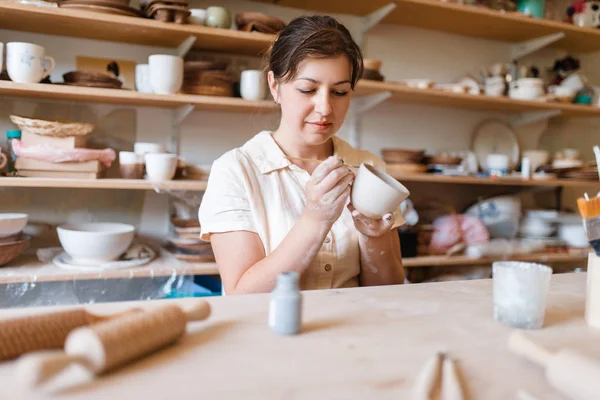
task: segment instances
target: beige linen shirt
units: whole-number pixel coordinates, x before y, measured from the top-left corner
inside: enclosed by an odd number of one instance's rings
[[[270,131],[262,131],[239,148],[227,152],[213,163],[207,186],[199,211],[202,240],[210,240],[210,234],[234,231],[250,231],[258,234],[267,256],[280,244],[302,214],[306,204],[304,188],[310,177],[308,172],[293,164],[288,160],[273,138]],[[345,207],[341,217],[334,223],[314,261],[302,275],[300,281],[300,289],[322,289],[358,286],[358,276],[360,272],[360,255],[358,237],[351,214]],[[386,167],[383,161],[369,152],[355,149],[340,138],[333,137],[334,153],[349,165],[370,164],[380,168]],[[405,223],[399,209],[394,212],[395,219],[394,228]]]

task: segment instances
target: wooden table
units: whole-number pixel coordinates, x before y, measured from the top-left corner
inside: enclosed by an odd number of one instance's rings
[[[540,368],[510,354],[505,347],[511,330],[494,322],[492,315],[492,280],[482,280],[305,292],[303,334],[283,338],[271,332],[267,325],[269,295],[233,296],[209,299],[214,311],[209,320],[190,325],[190,332],[180,344],[91,382],[69,389],[63,399],[201,399],[345,399],[408,399],[414,379],[422,365],[435,351],[443,349],[458,359],[467,383],[471,399],[499,400],[516,399],[517,390],[524,389],[540,400],[563,400],[549,387]],[[553,275],[545,328],[528,333],[537,341],[553,350],[567,345],[600,359],[600,332],[588,328],[583,319],[586,273]],[[14,383],[12,363],[0,364],[0,399],[42,399],[41,394],[22,390]],[[90,306],[98,312],[112,312],[131,305],[124,302]],[[0,319],[38,310],[1,310]],[[158,302],[141,302],[142,307],[152,307]]]

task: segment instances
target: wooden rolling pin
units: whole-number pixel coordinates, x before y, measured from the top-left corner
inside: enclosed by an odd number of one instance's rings
[[[76,329],[67,336],[63,351],[38,352],[24,355],[17,361],[16,372],[18,380],[28,386],[36,386],[45,382],[73,363],[81,364],[95,374],[99,374],[121,366],[128,362],[157,350],[174,342],[185,334],[187,322],[206,319],[210,314],[210,306],[205,300],[197,300],[185,311],[175,304],[159,306],[154,309],[141,311],[122,318],[116,318]]]
[[[0,321],[0,361],[14,359],[28,352],[46,349],[59,349],[63,347],[68,333],[74,329],[119,316],[123,313],[103,317],[92,314],[82,308],[78,309],[34,315],[13,319]],[[138,311],[138,309],[125,311],[124,314]]]
[[[562,394],[574,400],[596,400],[600,398],[600,362],[575,351],[569,350],[561,350],[554,354],[529,340],[522,332],[515,332],[510,336],[508,346],[511,352],[545,368],[546,379],[550,385]]]

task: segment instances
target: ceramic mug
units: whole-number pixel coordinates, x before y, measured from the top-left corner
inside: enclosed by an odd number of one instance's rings
[[[45,48],[31,43],[15,42],[7,43],[7,69],[9,77],[13,82],[20,83],[38,83],[50,75],[55,67],[55,62],[53,58],[45,55]],[[45,62],[48,62],[49,66],[48,68],[43,67]]]
[[[176,94],[181,88],[183,83],[184,61],[182,57],[170,55],[158,54],[149,56],[149,69],[150,85],[154,94]]]
[[[211,6],[206,9],[206,14],[205,25],[211,27],[217,28],[228,29],[231,27],[232,21],[231,13],[225,8],[216,6]]]
[[[150,84],[149,69],[149,64],[137,64],[135,70],[135,82],[137,91],[141,93],[152,93],[152,88]]]
[[[145,168],[144,161],[144,155],[138,154],[134,152],[122,151],[119,154],[119,165],[121,178],[128,179],[142,179],[144,175]]]
[[[504,95],[505,90],[506,86],[506,82],[504,78],[500,76],[496,76],[485,79],[485,86],[484,91],[485,95],[493,97],[499,97]]]
[[[140,142],[136,142],[134,145],[134,153],[142,156],[146,154],[153,153],[166,153],[166,149],[164,145],[158,143]]]
[[[1,41],[0,44],[0,72],[2,72],[3,68],[4,50],[4,45]]]
[[[204,24],[206,20],[206,9],[190,9],[191,14],[188,18],[188,22],[189,24],[198,25],[204,25]]]
[[[508,156],[504,154],[488,154],[486,158],[486,163],[489,175],[496,175],[501,176],[507,174],[510,165],[510,161]]]
[[[149,153],[144,156],[147,179],[155,181],[171,180],[175,175],[178,163],[178,158],[175,154],[161,153]]]
[[[248,100],[264,100],[266,96],[266,83],[264,75],[262,71],[258,70],[245,70],[241,72],[240,92],[243,99]]]
[[[398,208],[401,203],[409,197],[410,193],[406,187],[405,187],[393,177],[374,167],[366,164],[361,164],[353,183],[351,194],[351,202],[354,208],[366,217],[374,219],[381,219],[385,214],[394,212]]]

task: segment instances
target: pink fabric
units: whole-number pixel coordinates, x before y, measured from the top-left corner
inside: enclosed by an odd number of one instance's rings
[[[114,150],[109,148],[101,150],[80,148],[70,149],[57,148],[46,145],[24,146],[20,140],[14,139],[12,143],[15,154],[20,157],[55,163],[72,162],[82,162],[98,160],[106,167],[110,167],[112,163],[116,158],[116,154]]]
[[[430,252],[436,254],[442,254],[447,252],[450,248],[456,244],[463,242],[467,244],[481,244],[489,242],[489,234],[483,223],[478,219],[474,217],[463,215],[448,215],[435,220],[433,224],[435,230],[430,245]]]

